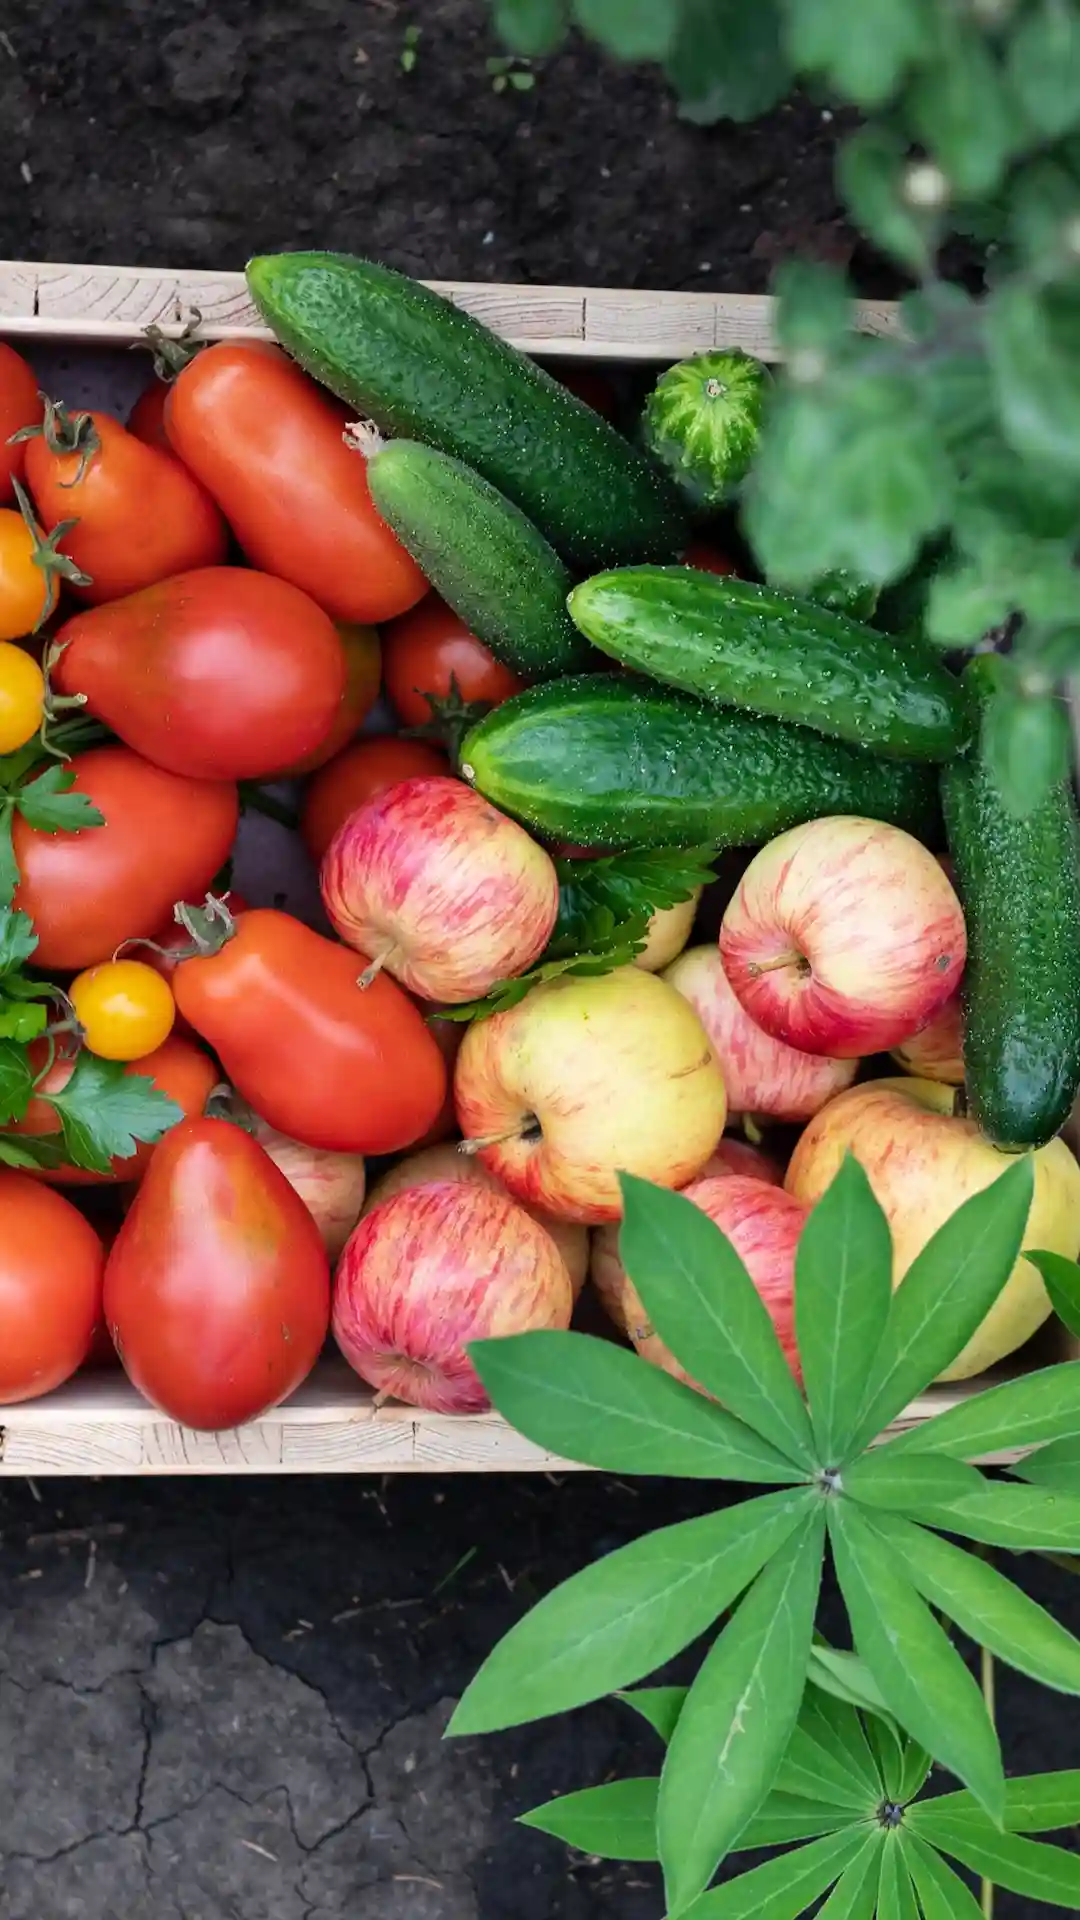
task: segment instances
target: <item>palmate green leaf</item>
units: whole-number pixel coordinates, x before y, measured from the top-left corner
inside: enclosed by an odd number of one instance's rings
[[[1008,39],[1005,69],[1014,94],[1024,110],[1030,126],[1041,142],[1053,140],[1080,123],[1080,22],[1074,9],[1060,0],[1038,0],[1022,14]]]
[[[983,1920],[982,1911],[977,1900],[960,1878],[935,1851],[912,1832],[905,1831],[904,1850],[925,1920]]]
[[[988,1388],[888,1442],[889,1455],[934,1452],[970,1460],[1005,1450],[1027,1447],[1080,1435],[1080,1362],[1065,1362]]]
[[[673,1914],[682,1910],[707,1886],[715,1871],[765,1799],[775,1779],[798,1717],[820,1586],[825,1523],[819,1503],[761,1573],[708,1654],[676,1725],[661,1777],[657,1829],[668,1902]]]
[[[824,1796],[814,1801],[802,1796],[788,1795],[775,1788],[767,1797],[758,1813],[741,1832],[731,1851],[736,1852],[752,1851],[760,1848],[785,1845],[849,1828],[854,1824],[852,1811],[848,1808],[834,1805]],[[869,1820],[869,1814],[863,1814],[863,1821]]]
[[[680,0],[572,0],[574,19],[583,29],[617,57],[626,61],[662,60],[670,50],[679,22]]]
[[[879,1879],[879,1866],[882,1841],[875,1833],[864,1842],[863,1848],[846,1869],[818,1913],[818,1920],[874,1920]]]
[[[1080,1265],[1060,1255],[1047,1251],[1035,1251],[1028,1256],[1041,1274],[1057,1316],[1074,1335],[1080,1336]]]
[[[1080,1824],[1080,1769],[1049,1774],[1013,1777],[1007,1780],[1004,1825],[1006,1831],[1019,1833],[1052,1832]],[[969,1792],[962,1790],[922,1803],[913,1816],[921,1822],[924,1812],[929,1811],[952,1820],[969,1818],[984,1823],[985,1817]]]
[[[946,1455],[909,1453],[892,1456],[891,1445],[866,1454],[844,1471],[842,1478],[843,1492],[863,1505],[882,1510],[923,1515],[941,1504],[979,1490],[982,1482],[977,1469]]]
[[[949,46],[915,73],[905,96],[906,115],[918,139],[941,167],[956,199],[988,199],[1003,176],[1011,154],[1023,136],[1005,80],[980,28],[973,20],[969,27],[959,14],[943,16],[955,23]]]
[[[890,1716],[866,1716],[865,1733],[885,1795],[893,1802],[902,1802],[907,1742]]]
[[[1066,1552],[1080,1550],[1080,1493],[1072,1494],[1057,1488],[984,1481],[978,1492],[951,1503],[935,1517],[935,1525],[991,1546],[999,1546],[1015,1551]]]
[[[553,1329],[476,1342],[468,1350],[495,1408],[525,1437],[565,1458],[613,1473],[727,1479],[783,1486],[806,1476],[745,1425],[663,1371],[607,1340]]]
[[[1080,1909],[1080,1856],[1056,1846],[996,1830],[988,1822],[971,1819],[950,1819],[929,1804],[918,1809],[918,1835],[973,1872],[1014,1893],[1074,1912]]]
[[[877,1906],[878,1920],[919,1920],[918,1908],[913,1887],[897,1831],[892,1831],[887,1835],[881,1850]]]
[[[616,1697],[632,1708],[651,1725],[665,1743],[669,1742],[689,1691],[686,1686],[639,1687],[638,1689],[620,1691]]]
[[[894,1516],[879,1515],[874,1525],[902,1559],[912,1583],[933,1606],[1001,1660],[1048,1687],[1071,1694],[1080,1693],[1080,1643],[1046,1611],[992,1565],[928,1531]]]
[[[921,1791],[932,1771],[932,1757],[914,1741],[908,1741],[905,1748],[904,1770],[899,1798],[905,1805],[914,1799]]]
[[[889,1710],[874,1677],[866,1663],[855,1653],[814,1645],[807,1674],[811,1685],[839,1701],[869,1713],[887,1714]]]
[[[685,1910],[681,1920],[795,1920],[823,1894],[855,1860],[860,1859],[872,1845],[859,1828],[850,1828],[812,1842],[796,1851],[789,1851],[704,1894]]]
[[[998,287],[990,297],[985,320],[986,345],[1002,427],[1008,441],[1021,455],[1047,461],[1072,474],[1080,475],[1080,369],[1074,349],[1080,309],[1076,296],[1061,288],[1039,289],[1036,285],[1017,280]]]
[[[1072,1493],[1080,1492],[1080,1436],[1073,1436],[1043,1448],[1011,1467],[1013,1476],[1035,1485],[1060,1489]]]
[[[776,1781],[777,1790],[816,1799],[824,1797],[861,1815],[869,1813],[880,1797],[876,1767],[858,1712],[846,1703],[809,1688],[804,1697],[798,1720]]]
[[[545,1597],[499,1643],[466,1690],[449,1726],[453,1735],[487,1732],[540,1719],[626,1688],[664,1663],[709,1627],[799,1527],[817,1496],[796,1491],[773,1494],[654,1532],[588,1566]]]
[[[925,0],[881,0],[872,9],[862,0],[816,0],[816,4],[806,4],[804,0],[788,0],[786,11],[787,44],[792,63],[798,70],[824,75],[839,93],[863,109],[883,105],[894,93],[908,66],[933,48],[933,14]]]
[[[546,1833],[589,1855],[610,1860],[649,1862],[657,1860],[656,1817],[659,1777],[646,1777],[615,1781],[563,1796],[520,1816],[518,1824]]]
[[[856,224],[886,253],[919,274],[931,264],[941,220],[937,209],[912,207],[903,190],[910,158],[907,142],[892,129],[874,122],[858,130],[842,144],[836,165],[839,187]]]
[[[795,1275],[796,1337],[819,1457],[830,1465],[841,1465],[858,1419],[865,1387],[867,1355],[876,1352],[886,1327],[892,1294],[892,1245],[888,1224],[859,1162],[848,1152],[833,1181],[806,1221],[797,1247]]]
[[[679,97],[681,118],[699,124],[710,124],[724,117],[743,122],[759,117],[784,97],[793,79],[781,36],[780,0],[758,0],[750,7],[741,0],[682,0],[680,24],[664,70]]]
[[[1033,1193],[1033,1173],[1029,1157],[1019,1160],[989,1186],[962,1204],[941,1226],[913,1262],[892,1298],[886,1331],[869,1370],[862,1411],[851,1445],[853,1453],[875,1437],[958,1356],[999,1296],[1019,1255]]]
[[[838,1500],[829,1507],[830,1530],[836,1569],[858,1649],[870,1667],[892,1712],[915,1739],[970,1787],[992,1818],[999,1818],[1004,1799],[1004,1782],[997,1738],[979,1689],[961,1658],[917,1592],[898,1559],[873,1525],[849,1504]]]
[[[621,1259],[660,1338],[704,1386],[739,1420],[745,1422],[792,1462],[812,1470],[816,1461],[807,1407],[795,1384],[768,1313],[738,1254],[720,1231],[690,1200],[624,1173],[620,1179],[624,1215],[619,1244]]]
[[[515,53],[525,57],[541,57],[554,51],[560,43],[568,27],[568,0],[494,0],[494,23],[496,32]]]

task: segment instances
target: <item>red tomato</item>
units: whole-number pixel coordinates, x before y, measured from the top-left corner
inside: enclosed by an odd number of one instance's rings
[[[682,564],[696,570],[702,570],[723,576],[731,576],[736,574],[736,568],[728,556],[703,540],[694,540],[687,546],[682,558]]]
[[[25,427],[38,424],[42,417],[42,402],[39,394],[37,377],[26,361],[11,347],[0,341],[0,502],[15,500],[13,480],[21,480],[25,470],[26,443],[9,444],[10,436]]]
[[[170,915],[168,922],[154,934],[151,942],[137,946],[131,950],[163,976],[170,984],[181,954],[190,951],[192,942],[190,933]],[[230,915],[235,916],[250,909],[250,903],[241,895],[231,889],[217,897]],[[190,1025],[177,1010],[172,1034],[196,1038]]]
[[[57,631],[53,684],[60,693],[88,695],[86,711],[118,733],[125,743],[168,772],[198,779],[258,779],[281,771],[321,744],[335,722],[346,681],[345,651],[332,621],[309,597],[279,578],[239,568],[212,567],[178,575],[118,601],[77,614]]]
[[[214,1062],[202,1047],[174,1032],[155,1052],[125,1066],[125,1074],[144,1076],[182,1108],[187,1117],[201,1116],[220,1076]],[[141,1180],[157,1143],[142,1142],[128,1159],[114,1159],[109,1175],[71,1166],[49,1170],[45,1177],[53,1186],[94,1186]],[[10,1127],[12,1133],[38,1136],[59,1133],[61,1123],[54,1107],[35,1095],[22,1121]],[[41,1093],[56,1093],[67,1083],[74,1069],[73,1057],[58,1057],[40,1083]],[[39,1071],[45,1059],[45,1042],[37,1041],[29,1053],[34,1070]]]
[[[348,745],[360,728],[378,698],[381,681],[381,659],[378,635],[371,628],[338,624],[338,630],[345,656],[346,684],[333,725],[320,745],[287,770],[288,777],[302,777],[324,766]]]
[[[308,786],[303,805],[301,833],[314,861],[318,864],[341,824],[349,815],[402,780],[429,775],[446,775],[451,771],[446,756],[430,743],[391,735],[372,735],[354,743],[316,774]]]
[[[438,596],[432,594],[420,605],[386,627],[383,632],[383,676],[386,693],[400,720],[407,726],[424,725],[434,717],[426,693],[445,698],[451,694],[451,678],[462,700],[495,706],[522,689],[526,683],[501,663]]]
[[[104,961],[127,939],[151,937],[167,918],[173,902],[184,897],[202,899],[230,852],[238,823],[238,797],[235,784],[182,779],[155,766],[124,747],[106,746],[77,755],[68,763],[76,791],[86,794],[104,816],[105,824],[64,833],[31,828],[17,812],[12,823],[14,852],[21,879],[13,903],[32,917],[39,940],[34,963],[48,970],[73,971]]]
[[[321,1351],[329,1326],[330,1278],[328,1257],[311,1214],[263,1149],[244,1130],[223,1119],[200,1119],[181,1122],[160,1145],[108,1257],[105,1282],[105,1318],[127,1374],[139,1391],[174,1419],[194,1428],[219,1429],[237,1427],[288,1397],[304,1380]]]
[[[165,409],[169,394],[169,385],[161,379],[154,379],[136,400],[128,416],[127,430],[145,444],[173,456],[173,450],[165,429]]]
[[[448,1076],[447,1092],[443,1105],[432,1126],[413,1145],[418,1150],[455,1137],[458,1131],[456,1109],[453,1092],[453,1076],[456,1059],[467,1030],[466,1024],[441,1018],[437,1011],[426,1015],[426,1022],[444,1058]]]
[[[593,410],[609,420],[615,420],[619,410],[618,393],[610,377],[597,367],[576,363],[560,363],[551,369],[557,381]]]
[[[364,624],[384,621],[414,605],[426,592],[426,582],[413,560],[375,510],[368,489],[364,457],[344,444],[343,429],[356,415],[317,386],[277,347],[260,341],[232,341],[205,347],[180,373],[171,390],[165,412],[167,433],[174,449],[220,505],[250,561],[306,590],[336,620]]]
[[[54,453],[44,435],[26,442],[26,478],[42,523],[48,532],[65,518],[78,522],[64,540],[63,549],[90,577],[92,585],[70,588],[75,596],[94,606],[124,596],[189,569],[215,566],[226,558],[229,530],[211,498],[179,461],[138,439],[110,414],[94,412],[87,415],[98,444],[78,477],[92,442],[88,439],[84,450]]]
[[[75,1372],[88,1352],[101,1308],[104,1249],[97,1233],[69,1201],[19,1170],[0,1169],[0,1403],[8,1404],[42,1395],[58,1386]]]
[[[303,1144],[344,1152],[382,1155],[409,1147],[434,1122],[446,1093],[446,1072],[440,1050],[414,1004],[398,985],[382,973],[363,990],[357,980],[364,963],[352,950],[323,937],[285,913],[258,909],[242,915],[218,952],[179,962],[172,980],[178,1007],[198,1033],[214,1048],[232,1085],[268,1124]]]

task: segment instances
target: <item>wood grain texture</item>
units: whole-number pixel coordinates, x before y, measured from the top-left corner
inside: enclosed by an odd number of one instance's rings
[[[772,300],[761,296],[451,282],[429,283],[521,349],[555,358],[590,358],[667,362],[717,345],[739,346],[771,361],[779,356],[772,330]],[[268,335],[250,304],[242,274],[0,261],[0,334],[129,344],[151,323],[177,332],[195,308],[202,314],[202,333],[209,339]],[[896,327],[896,307],[889,302],[859,303],[858,324],[867,331],[886,332]]]

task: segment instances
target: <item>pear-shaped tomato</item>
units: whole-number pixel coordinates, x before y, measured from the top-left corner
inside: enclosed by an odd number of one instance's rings
[[[161,1142],[111,1250],[105,1270],[105,1319],[128,1377],[143,1395],[175,1420],[194,1428],[226,1429],[255,1418],[290,1395],[306,1377],[324,1344],[329,1324],[330,1276],[328,1257],[312,1215],[260,1145],[241,1128],[223,1119],[181,1121]]]

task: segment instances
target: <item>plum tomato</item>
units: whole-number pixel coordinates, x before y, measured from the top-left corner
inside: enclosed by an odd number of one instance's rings
[[[311,779],[304,798],[300,830],[312,859],[318,864],[342,823],[359,808],[405,779],[434,775],[446,775],[451,771],[446,756],[432,744],[395,735],[370,735],[350,745]]]

